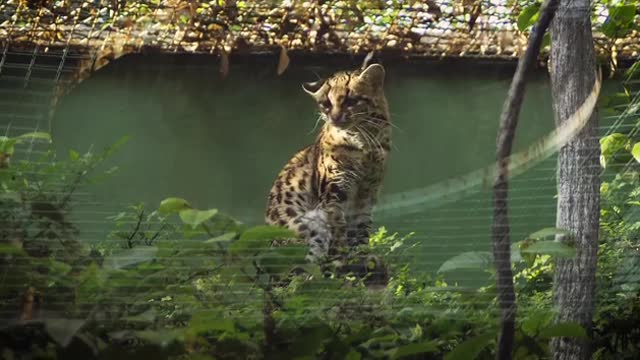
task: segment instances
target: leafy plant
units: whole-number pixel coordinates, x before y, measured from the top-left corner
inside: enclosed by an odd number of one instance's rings
[[[104,240],[85,244],[76,239],[73,220],[67,216],[73,202],[64,198],[102,173],[97,172],[98,165],[111,153],[112,149],[99,154],[70,152],[68,160],[56,162],[53,152],[44,161],[18,162],[2,170],[2,221],[10,221],[1,234],[0,251],[2,269],[17,268],[25,270],[4,277],[0,293],[4,311],[20,303],[25,320],[0,330],[0,336],[15,359],[39,354],[63,358],[84,350],[88,357],[152,356],[180,358],[314,358],[361,359],[414,358],[481,359],[495,357],[497,312],[491,253],[485,252],[462,253],[443,263],[438,274],[426,274],[419,269],[420,260],[412,234],[401,236],[382,227],[346,259],[346,267],[318,266],[305,263],[306,248],[286,229],[261,225],[248,226],[214,208],[198,209],[185,199],[172,197],[161,201],[157,208],[136,203],[107,218],[114,227]],[[586,330],[592,331],[601,356],[635,348],[634,321],[638,321],[638,288],[633,286],[640,275],[636,244],[638,178],[622,174],[603,186],[603,240],[598,268],[598,310],[593,329],[583,329],[576,324],[555,324],[551,295],[553,258],[574,256],[570,235],[561,229],[545,228],[513,245],[513,264],[518,295],[519,318],[516,327],[516,357],[521,358],[548,358],[548,340],[556,336],[585,336]],[[484,271],[490,275],[483,287],[467,288],[446,282],[449,273],[460,270]],[[45,216],[33,203],[45,200],[64,210],[62,217]],[[32,176],[43,172],[64,179],[62,192],[47,194],[54,184]],[[383,265],[386,282],[373,284],[370,276]],[[54,241],[39,233],[42,227],[55,231]],[[21,228],[21,243],[5,229]],[[41,317],[37,306],[59,317]],[[20,339],[32,339],[27,347],[21,347]]]
[[[0,268],[3,274],[0,285],[0,309],[5,317],[9,316],[26,325],[22,330],[30,333],[31,338],[44,339],[36,334],[48,333],[59,346],[67,346],[77,331],[87,324],[82,316],[76,317],[82,310],[67,306],[72,299],[78,283],[77,273],[82,271],[94,255],[87,245],[77,240],[77,229],[70,215],[73,203],[72,199],[77,190],[86,184],[96,181],[112,173],[115,168],[100,172],[97,167],[126,140],[123,140],[99,153],[88,152],[82,155],[75,151],[71,151],[67,160],[60,160],[52,150],[46,150],[34,160],[5,161],[0,173]],[[23,144],[29,139],[51,140],[46,133],[29,133],[13,138],[1,137],[3,160],[13,154],[15,146]],[[25,334],[12,328],[8,336],[14,340]],[[50,315],[45,318],[41,317],[45,311]],[[37,342],[32,351],[38,350]]]
[[[620,38],[628,35],[630,31],[638,28],[634,21],[636,14],[636,7],[637,5],[635,1],[620,1],[618,2],[610,2],[606,3],[606,7],[608,15],[600,29],[604,35],[610,38]]]

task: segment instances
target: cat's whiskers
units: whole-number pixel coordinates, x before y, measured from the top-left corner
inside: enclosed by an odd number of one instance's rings
[[[379,118],[371,116],[374,113],[370,112],[361,112],[350,114],[354,117],[361,115],[368,115],[365,117],[361,117],[356,120],[360,122],[362,126],[354,126],[354,128],[358,130],[367,141],[368,145],[369,145],[378,149],[382,149],[383,147],[378,137],[373,134],[371,130],[378,132],[382,130],[387,126],[391,126],[396,128],[401,131],[404,131],[394,124],[389,121],[383,121]],[[391,143],[392,148],[399,152],[398,147],[393,143]],[[367,129],[367,127],[374,128],[372,129]]]
[[[364,141],[366,146],[370,146],[372,145],[370,137],[368,136],[362,128],[356,125],[355,124],[354,128],[362,137]]]
[[[361,133],[361,134],[370,140],[370,145],[375,148],[381,151],[382,147],[382,146],[379,140],[376,136],[373,135],[370,131],[363,127],[356,127]]]
[[[364,118],[362,118],[358,120],[365,122],[373,127],[378,130],[380,130],[384,128],[386,126],[383,124],[381,124],[370,119]]]
[[[400,131],[404,132],[405,131],[389,120],[385,120],[383,123],[386,125],[389,125],[399,130]],[[378,123],[382,122],[380,120],[382,119],[374,117],[372,116],[370,116],[366,118],[368,119]],[[369,112],[365,113],[368,115],[374,115],[373,113]]]
[[[385,123],[381,124],[376,122],[372,122],[369,120],[364,120],[363,118],[363,121],[365,121],[373,127],[378,131],[379,131],[383,130],[387,123]],[[395,145],[396,144],[392,142],[391,141],[390,146],[397,151],[399,151],[399,148]],[[379,147],[382,148],[381,142],[380,141],[378,137],[374,137],[378,140]]]
[[[368,130],[368,134],[374,138],[377,144],[376,148],[377,147],[379,149],[383,149],[383,147],[380,140],[377,136],[375,136],[369,131]],[[372,123],[376,129],[377,130],[383,130],[381,129],[385,126],[378,123]],[[398,147],[392,142],[390,144],[395,150],[399,151]],[[367,130],[362,128],[361,127],[361,131]]]
[[[319,123],[322,120],[326,122],[326,120],[323,114],[321,113],[317,113],[319,114],[317,119],[313,127],[309,132],[308,135],[312,133],[316,130]]]
[[[369,111],[362,111],[364,112],[359,112],[351,114],[352,116],[367,115],[366,118],[367,119],[374,121],[374,122],[387,124],[401,131],[403,131],[403,129],[402,129],[388,119],[381,118],[374,116],[378,113],[370,111]]]

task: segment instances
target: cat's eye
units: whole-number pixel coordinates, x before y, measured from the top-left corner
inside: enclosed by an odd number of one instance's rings
[[[343,106],[349,107],[352,106],[356,105],[359,101],[357,98],[352,97],[348,97],[343,100]]]
[[[331,103],[329,99],[323,100],[325,101],[320,102],[320,107],[324,109],[330,109],[331,107]]]

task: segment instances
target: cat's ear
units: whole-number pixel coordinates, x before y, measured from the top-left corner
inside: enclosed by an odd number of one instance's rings
[[[385,75],[385,71],[383,66],[379,64],[373,64],[368,66],[363,70],[359,76],[359,81],[363,81],[374,86],[378,87],[382,87],[384,81]]]
[[[322,87],[324,84],[325,80],[317,80],[319,81],[311,82],[307,82],[302,84],[302,89],[307,93],[314,97],[317,97],[318,92]]]

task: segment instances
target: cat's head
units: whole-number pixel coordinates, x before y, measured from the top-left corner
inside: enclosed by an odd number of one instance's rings
[[[383,90],[385,71],[381,64],[373,64],[354,71],[339,72],[326,79],[303,84],[303,90],[312,96],[317,103],[321,113],[330,124],[342,128],[348,128],[366,123],[387,121],[388,114],[387,105]]]

